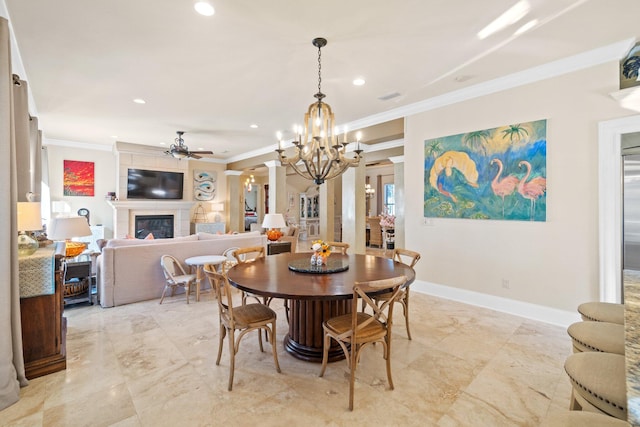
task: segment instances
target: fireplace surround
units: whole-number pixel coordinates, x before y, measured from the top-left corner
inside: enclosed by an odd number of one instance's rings
[[[127,235],[136,237],[135,220],[135,216],[151,216],[173,215],[173,237],[189,236],[190,232],[190,211],[194,204],[192,201],[144,200],[118,200],[114,201],[106,201],[113,209],[114,238],[125,238]],[[154,237],[159,237],[154,234]]]

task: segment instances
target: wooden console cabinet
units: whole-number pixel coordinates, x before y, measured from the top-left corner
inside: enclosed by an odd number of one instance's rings
[[[62,255],[52,248],[41,248],[33,255],[20,259],[20,284],[21,296],[20,301],[22,330],[23,353],[25,365],[26,377],[31,379],[66,369],[66,319],[63,315],[63,286]],[[40,277],[37,270],[39,263],[26,259],[31,257],[44,259],[49,258],[53,264],[53,289],[46,290],[41,294],[33,296],[34,290],[29,288],[29,282],[37,281]],[[51,277],[51,262],[47,269],[42,267],[44,277]],[[64,253],[64,244],[62,244],[62,253]]]

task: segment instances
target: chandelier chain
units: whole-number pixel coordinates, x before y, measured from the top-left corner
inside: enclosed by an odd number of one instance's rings
[[[321,48],[319,45],[318,50],[318,93],[321,93]]]

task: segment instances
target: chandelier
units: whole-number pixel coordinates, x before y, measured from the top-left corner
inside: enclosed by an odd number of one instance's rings
[[[327,96],[321,92],[321,48],[327,45],[327,40],[323,38],[314,38],[312,43],[318,50],[318,91],[314,96],[317,100],[309,106],[308,110],[304,117],[304,125],[294,127],[295,138],[293,142],[296,152],[294,156],[289,158],[284,153],[282,135],[278,133],[279,146],[276,151],[283,166],[291,166],[296,173],[307,179],[312,180],[318,185],[343,173],[349,167],[357,167],[361,158],[360,139],[360,133],[357,134],[357,144],[354,157],[346,157],[347,137],[347,132],[345,128],[340,142],[339,133],[334,127],[334,116],[330,106],[322,100]]]
[[[255,179],[253,174],[251,174],[245,181],[244,186],[246,190],[246,191],[251,192],[252,190],[252,184],[255,184]]]

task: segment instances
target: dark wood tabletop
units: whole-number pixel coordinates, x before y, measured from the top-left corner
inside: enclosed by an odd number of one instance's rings
[[[288,266],[291,261],[297,259],[310,259],[312,253],[295,253],[268,256],[255,262],[234,266],[228,273],[229,280],[232,285],[242,290],[263,296],[277,298],[304,300],[326,300],[347,299],[352,297],[354,281],[368,281],[395,277],[401,275],[407,276],[409,285],[415,278],[415,271],[405,264],[399,263],[387,258],[365,255],[350,255],[332,254],[331,257],[342,257],[348,260],[349,268],[343,272],[322,274],[312,273],[303,273],[291,271]]]
[[[344,261],[348,262],[348,270],[332,273],[308,273],[292,271],[288,266],[293,262],[297,266],[306,265],[304,260],[310,260],[312,253],[286,253],[268,256],[250,263],[236,265],[227,273],[230,283],[241,290],[262,296],[289,300],[290,313],[289,331],[284,340],[284,347],[290,354],[299,359],[318,363],[322,361],[323,345],[323,335],[322,322],[334,316],[350,313],[352,305],[349,300],[353,295],[353,284],[357,281],[369,281],[405,275],[408,279],[408,285],[414,281],[416,272],[410,267],[387,258],[364,255],[351,255],[331,254],[327,269]],[[337,361],[345,357],[340,347],[336,342],[332,342],[329,352],[329,361]]]

